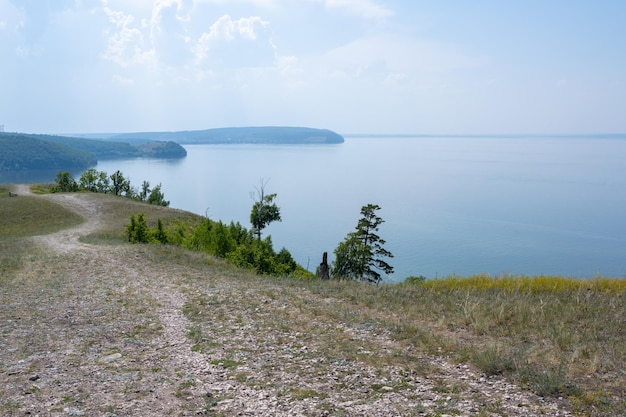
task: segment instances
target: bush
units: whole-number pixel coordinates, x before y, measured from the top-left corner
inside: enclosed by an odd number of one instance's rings
[[[57,175],[55,182],[56,182],[56,186],[53,189],[54,192],[76,192],[78,189],[78,185],[72,175],[68,172],[59,172]]]
[[[169,240],[168,235],[163,226],[163,221],[159,218],[157,221],[157,226],[155,231],[153,231],[153,238],[157,241],[163,244],[167,244]]]
[[[237,223],[231,222],[228,226],[220,221],[216,222],[206,218],[196,227],[187,225],[175,224],[169,230],[165,228],[161,219],[157,219],[157,223],[154,229],[149,228],[143,214],[130,216],[130,223],[126,227],[126,233],[130,243],[146,243],[155,242],[177,244],[191,250],[205,252],[213,256],[226,259],[238,267],[253,270],[258,274],[278,276],[291,276],[301,278],[311,278],[311,273],[300,266],[293,258],[290,252],[285,248],[276,253],[273,248],[271,237],[260,240],[256,239],[253,233]]]
[[[152,240],[150,231],[145,218],[144,214],[138,214],[137,218],[132,214],[130,220],[130,225],[127,225],[126,230],[129,242],[134,243],[148,243]]]
[[[416,285],[418,285],[423,283],[426,281],[426,277],[425,277],[421,275],[419,276],[410,276],[406,278],[404,282],[407,284]]]

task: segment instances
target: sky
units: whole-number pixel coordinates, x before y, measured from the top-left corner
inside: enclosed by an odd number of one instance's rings
[[[340,133],[437,134],[557,134],[625,133],[626,125],[626,1],[622,0],[427,0],[0,0],[0,124],[8,131],[36,133],[81,133],[191,130],[233,126],[304,126],[330,129]]]

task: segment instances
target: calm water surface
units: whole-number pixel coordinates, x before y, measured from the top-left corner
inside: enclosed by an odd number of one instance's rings
[[[261,178],[268,179],[267,192],[277,193],[283,221],[271,224],[265,231],[271,235],[276,249],[286,246],[299,263],[313,271],[326,250],[331,258],[333,249],[356,226],[361,206],[370,203],[381,205],[379,215],[386,221],[378,231],[395,257],[389,261],[397,271],[387,279],[397,281],[410,275],[445,276],[452,274],[558,274],[576,277],[592,277],[598,274],[622,277],[626,275],[626,140],[601,138],[463,138],[355,138],[338,145],[189,145],[187,158],[177,161],[139,159],[100,162],[96,168],[111,173],[119,168],[137,188],[144,179],[155,185],[162,182],[164,194],[173,207],[209,215],[213,220],[238,221],[249,228],[249,212],[253,203],[250,193]]]

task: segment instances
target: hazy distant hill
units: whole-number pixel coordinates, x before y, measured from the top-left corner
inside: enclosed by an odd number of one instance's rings
[[[14,171],[38,169],[61,169],[66,170],[86,168],[97,164],[97,158],[93,153],[78,149],[59,143],[43,140],[30,135],[4,133],[0,135],[0,171]]]
[[[69,146],[94,153],[98,159],[113,159],[143,157],[168,158],[179,158],[187,156],[184,148],[178,144],[173,142],[155,142],[138,144],[132,145],[126,141],[100,140],[61,136],[54,136],[42,135],[41,138],[52,142],[59,143]]]
[[[151,141],[171,141],[182,144],[239,144],[246,143],[275,144],[329,144],[344,143],[344,137],[330,130],[299,127],[271,127],[241,127],[219,128],[203,130],[170,132],[148,132],[128,133],[111,136],[109,140],[118,140],[133,143]]]
[[[133,145],[129,143],[49,135],[36,135],[17,133],[0,133],[0,170],[6,170],[15,171],[31,169],[61,169],[65,170],[80,169],[95,165],[99,159],[113,159],[147,157],[156,158],[181,158],[186,156],[186,150],[179,144],[172,142],[158,142]]]
[[[38,135],[37,137],[43,140],[68,146],[74,148],[93,153],[99,159],[110,159],[125,158],[142,157],[141,152],[129,143],[98,140],[61,136],[46,135]]]
[[[185,157],[187,154],[186,150],[179,144],[172,141],[159,141],[155,142],[150,142],[133,145],[141,154],[141,157],[170,159],[181,158]]]

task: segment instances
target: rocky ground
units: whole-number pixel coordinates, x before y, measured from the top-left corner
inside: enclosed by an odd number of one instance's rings
[[[492,416],[564,416],[570,414],[556,401],[542,399],[498,377],[485,377],[467,365],[452,364],[446,358],[421,354],[418,347],[402,347],[376,325],[354,326],[341,319],[341,314],[350,314],[349,307],[330,317],[319,312],[339,302],[265,280],[246,281],[227,268],[216,264],[190,264],[160,257],[150,248],[140,245],[91,245],[78,240],[104,224],[102,206],[87,194],[41,195],[76,211],[89,220],[76,228],[33,239],[33,250],[20,270],[0,285],[0,416],[190,416],[194,415],[255,416]],[[24,186],[17,194],[29,192]]]

